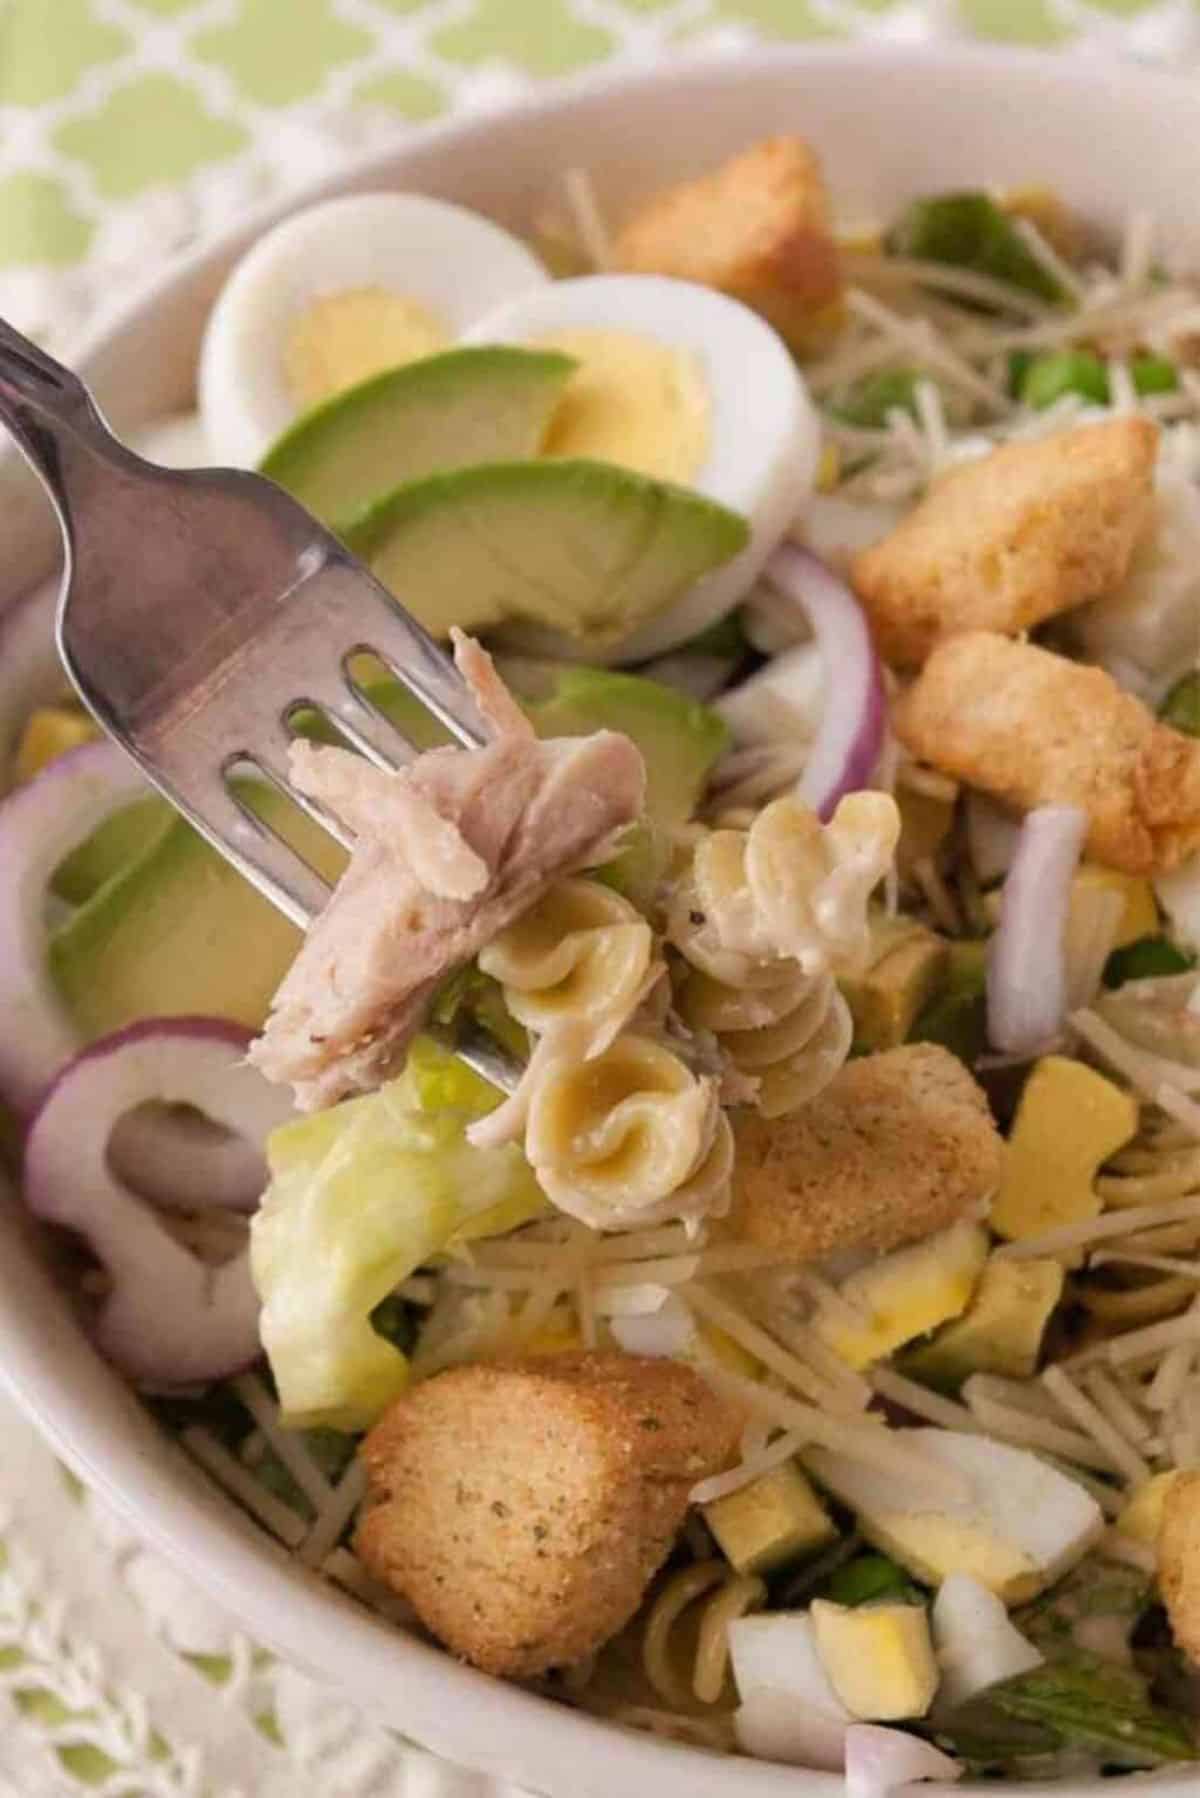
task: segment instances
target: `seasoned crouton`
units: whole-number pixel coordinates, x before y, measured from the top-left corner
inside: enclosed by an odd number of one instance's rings
[[[800,1111],[767,1122],[751,1112],[737,1115],[732,1227],[743,1237],[816,1262],[847,1248],[886,1252],[948,1227],[999,1184],[1004,1149],[983,1093],[962,1064],[941,1046],[916,1043],[849,1061],[821,1095]]]
[[[1020,813],[1051,802],[1081,807],[1088,815],[1087,854],[1094,860],[1133,876],[1171,869],[1200,844],[1200,743],[1157,722],[1140,701],[1120,689],[1106,672],[991,633],[975,632],[941,643],[895,708],[893,722],[901,742],[914,756],[988,793]]]
[[[609,1353],[588,1353],[452,1369],[417,1386],[387,1412],[363,1444],[370,1498],[357,1532],[357,1552],[373,1574],[406,1597],[431,1632],[457,1653],[489,1673],[525,1678],[579,1660],[599,1648],[630,1619],[685,1519],[688,1492],[698,1480],[730,1464],[742,1421],[684,1364]]]
[[[1176,1645],[1200,1667],[1200,1471],[1180,1474],[1172,1483],[1164,1501],[1162,1521],[1157,1542],[1159,1582]]]
[[[1122,417],[1003,447],[940,478],[920,504],[884,538],[854,557],[851,579],[868,612],[881,655],[898,666],[917,666],[944,638],[978,628],[1016,635],[1045,619],[1116,589],[1127,573],[1134,548],[1150,524],[1157,427],[1144,417]]]
[[[799,137],[777,137],[759,142],[700,179],[673,186],[653,196],[625,225],[614,242],[614,265],[630,272],[663,274],[720,289],[759,312],[794,348],[802,349],[820,337],[843,290],[838,253],[831,230],[828,200],[819,162],[811,148]]]

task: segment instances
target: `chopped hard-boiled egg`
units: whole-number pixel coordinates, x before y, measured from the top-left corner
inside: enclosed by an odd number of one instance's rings
[[[707,628],[743,597],[769,554],[794,522],[813,488],[819,457],[819,428],[801,378],[781,338],[742,303],[698,285],[651,275],[598,275],[528,288],[466,331],[466,341],[509,343],[567,351],[580,362],[550,429],[547,447],[550,454],[611,461],[691,487],[747,517],[751,541],[734,560],[699,582],[677,603],[611,648],[610,660],[635,661],[666,651]],[[530,646],[577,657],[579,647],[539,633]]]
[[[990,1222],[997,1234],[1013,1240],[1037,1236],[1064,1225],[1098,1216],[1102,1206],[1093,1182],[1100,1166],[1135,1134],[1140,1116],[1133,1096],[1078,1060],[1049,1055],[1038,1062],[1024,1088],[1010,1138],[1002,1182],[991,1211]]]
[[[308,408],[380,371],[449,347],[480,316],[516,294],[549,280],[540,263],[522,243],[494,223],[464,208],[417,194],[375,193],[341,197],[304,210],[275,227],[238,263],[212,309],[202,347],[199,377],[200,408],[218,463],[255,466],[278,436]]]
[[[739,1745],[750,1755],[835,1771],[842,1767],[845,1732],[853,1717],[835,1692],[819,1653],[811,1616],[802,1612],[778,1612],[739,1618],[728,1626],[730,1660],[741,1705],[733,1717]]]
[[[804,1474],[794,1462],[786,1462],[763,1473],[739,1489],[702,1506],[704,1520],[729,1563],[740,1573],[760,1573],[772,1570],[827,1546],[838,1538],[835,1525]]]
[[[1013,1624],[1001,1599],[977,1578],[959,1571],[945,1578],[935,1599],[931,1617],[933,1642],[941,1675],[938,1702],[939,1710],[950,1710],[991,1685],[1040,1665],[1044,1656]]]
[[[828,1302],[817,1309],[812,1324],[829,1346],[855,1369],[882,1360],[904,1344],[961,1315],[967,1308],[988,1256],[988,1237],[979,1225],[963,1220],[917,1243],[894,1252],[851,1276],[841,1287],[841,1303]]]
[[[862,1721],[895,1721],[923,1716],[933,1701],[939,1678],[925,1606],[893,1601],[850,1607],[816,1599],[810,1609],[818,1652],[836,1695],[853,1716]]]
[[[28,781],[66,752],[96,738],[101,732],[88,715],[69,706],[50,706],[39,708],[30,714],[19,741],[14,766],[15,778],[20,782]]]
[[[929,1384],[954,1389],[978,1371],[1028,1379],[1036,1371],[1046,1327],[1062,1296],[1066,1276],[1060,1262],[1046,1258],[1017,1261],[992,1257],[986,1264],[967,1312],[938,1332],[928,1343],[916,1346],[905,1359],[905,1372]]]
[[[1081,1486],[1030,1452],[984,1438],[948,1430],[925,1428],[897,1432],[897,1438],[930,1462],[929,1482],[904,1480],[827,1449],[808,1450],[803,1459],[820,1482],[855,1511],[861,1533],[928,1584],[937,1584],[954,1572],[969,1573],[1010,1605],[1027,1601],[1076,1564],[1104,1531],[1104,1518],[1096,1502]]]
[[[1152,1548],[1156,1546],[1161,1528],[1166,1499],[1173,1486],[1183,1477],[1183,1469],[1175,1468],[1152,1475],[1135,1488],[1117,1519],[1115,1527],[1125,1535]]]

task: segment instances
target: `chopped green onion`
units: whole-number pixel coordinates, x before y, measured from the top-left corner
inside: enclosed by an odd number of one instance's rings
[[[965,191],[915,201],[903,213],[887,236],[886,247],[890,253],[975,271],[1051,303],[1062,303],[1067,296],[1059,280],[1032,252],[1011,219],[985,192]]]
[[[1162,721],[1182,733],[1192,737],[1200,737],[1200,672],[1193,672],[1184,676],[1172,686],[1160,708],[1159,715]]]
[[[1176,391],[1179,386],[1178,372],[1174,363],[1167,358],[1154,354],[1146,353],[1134,357],[1129,367],[1136,392],[1142,396],[1166,393]]]
[[[915,391],[920,375],[912,369],[899,369],[870,376],[857,383],[838,401],[831,406],[831,411],[842,422],[864,429],[883,429],[886,425],[889,412],[899,409],[916,416]]]
[[[1048,353],[1035,357],[1030,363],[1021,380],[1019,396],[1023,403],[1035,409],[1045,409],[1066,394],[1074,393],[1097,404],[1106,404],[1109,399],[1109,381],[1106,367],[1099,357],[1086,350],[1068,350]]]
[[[1147,936],[1112,952],[1104,968],[1104,984],[1110,988],[1118,988],[1128,981],[1170,976],[1186,972],[1195,966],[1195,958],[1180,950],[1163,936]]]
[[[898,1599],[907,1602],[923,1602],[922,1595],[904,1569],[885,1555],[873,1553],[859,1556],[835,1570],[826,1583],[823,1594],[831,1601],[850,1608],[883,1599]]]
[[[1034,351],[1026,349],[1018,349],[1010,352],[1007,359],[1008,383],[1008,391],[1014,398],[1019,397],[1026,372],[1036,359]]]

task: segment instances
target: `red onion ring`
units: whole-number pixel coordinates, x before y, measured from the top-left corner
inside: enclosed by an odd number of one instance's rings
[[[953,1782],[962,1777],[963,1766],[931,1744],[905,1731],[872,1724],[853,1723],[845,1731],[845,1798],[882,1798],[899,1788],[918,1781]]]
[[[1088,827],[1085,812],[1072,806],[1045,806],[1028,813],[1022,825],[1015,852],[1002,889],[1000,921],[989,948],[986,984],[988,1035],[992,1047],[1002,1053],[1030,1057],[1047,1047],[1061,1033],[1067,1009],[1067,975],[1064,943],[1072,881]]]
[[[0,803],[0,866],[4,871],[0,902],[0,1096],[21,1116],[32,1110],[59,1067],[79,1049],[79,1036],[55,990],[45,965],[44,903],[54,869],[109,816],[143,796],[147,785],[134,763],[112,744],[98,741],[68,752]]]
[[[221,1267],[207,1265],[181,1245],[149,1206],[132,1196],[116,1179],[108,1163],[108,1144],[118,1119],[148,1101],[192,1106],[263,1151],[268,1134],[291,1116],[290,1100],[244,1062],[249,1033],[221,1019],[149,1019],[101,1040],[76,1057],[57,1077],[32,1123],[26,1145],[23,1194],[27,1206],[40,1219],[75,1231],[85,1239],[112,1279],[112,1290],[98,1313],[95,1334],[100,1351],[128,1376],[161,1387],[177,1387],[222,1377],[252,1363],[259,1356],[258,1301],[250,1275],[248,1246]],[[214,1192],[209,1202],[221,1206],[223,1196]]]
[[[822,820],[828,820],[842,797],[867,785],[877,765],[884,741],[886,710],[882,673],[864,613],[850,587],[808,550],[786,544],[775,551],[765,566],[764,579],[803,610],[810,624],[823,660],[829,695],[797,791]]]
[[[184,1111],[147,1107],[132,1111],[117,1122],[109,1147],[109,1165],[121,1183],[156,1207],[167,1211],[194,1212],[214,1203],[235,1212],[250,1214],[255,1210],[269,1177],[266,1162],[257,1147],[238,1135],[224,1130],[193,1110]]]
[[[58,583],[54,580],[23,596],[0,614],[0,792],[11,784],[11,765],[26,719],[33,708],[53,701],[67,685],[55,639],[55,605]]]

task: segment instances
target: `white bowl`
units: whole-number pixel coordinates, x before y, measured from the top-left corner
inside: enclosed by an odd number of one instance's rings
[[[179,263],[94,337],[78,360],[117,429],[130,428],[187,404],[205,311],[236,256],[280,213],[326,195],[395,184],[463,201],[517,227],[529,221],[560,171],[575,163],[592,170],[603,209],[615,214],[637,192],[704,166],[767,132],[800,130],[817,143],[843,210],[884,218],[907,196],[952,185],[1046,181],[1091,214],[1116,226],[1132,208],[1152,211],[1165,237],[1200,262],[1200,150],[1195,83],[1075,57],[1069,60],[971,49],[928,51],[834,48],[672,62],[637,74],[609,74],[557,89],[499,117],[439,126],[341,174],[277,211],[250,220],[214,247]],[[480,1675],[376,1619],[293,1563],[233,1507],[155,1427],[129,1391],[93,1352],[46,1273],[17,1204],[0,1202],[0,1375],[76,1472],[261,1640],[337,1685],[381,1719],[451,1759],[559,1798],[597,1798],[654,1792],[661,1798],[752,1798],[773,1793],[835,1798],[839,1778],[695,1751],[601,1723]],[[50,511],[14,456],[0,459],[1,607],[52,569],[58,546]],[[1193,1769],[1151,1776],[1159,1798],[1195,1798],[1197,1773]],[[1107,1781],[1024,1786],[1024,1793],[1093,1798],[1115,1790]]]

